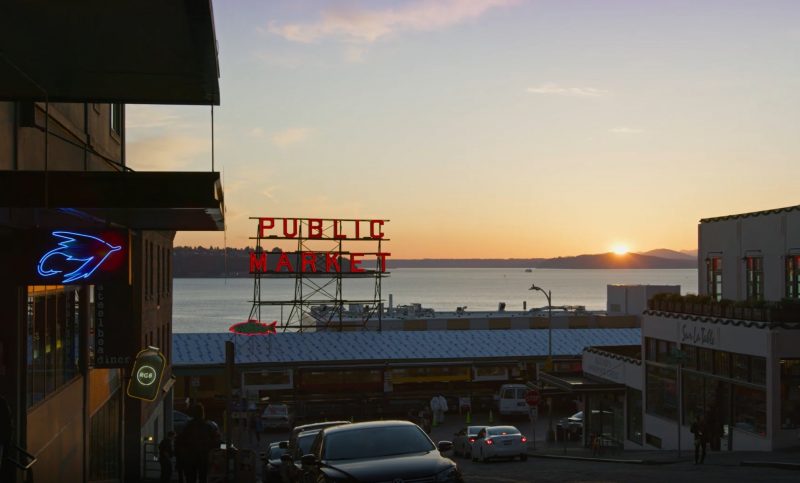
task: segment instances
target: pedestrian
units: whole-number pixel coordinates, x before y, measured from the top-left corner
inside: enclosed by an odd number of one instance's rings
[[[188,422],[178,438],[176,446],[180,448],[183,469],[188,483],[206,483],[208,470],[209,454],[212,449],[219,448],[219,434],[214,424],[206,420],[203,405],[197,402],[190,408],[189,413],[192,419]]]
[[[251,444],[254,438],[256,442],[256,449],[260,443],[260,439],[257,422],[260,418],[257,417],[257,414],[253,413],[249,413],[249,421],[248,423],[251,436],[250,440]]]
[[[441,393],[438,397],[439,401],[439,412],[438,419],[440,425],[444,423],[445,413],[449,410],[447,402],[445,397]]]
[[[697,415],[693,424],[691,425],[690,430],[694,437],[695,454],[694,454],[695,464],[703,464],[706,452],[707,432],[706,424],[701,416]]]
[[[432,426],[435,427],[439,424],[439,419],[438,419],[440,407],[440,401],[438,396],[433,396],[429,404],[432,415]]]
[[[161,471],[160,478],[161,483],[169,483],[172,478],[172,462],[171,460],[174,455],[174,447],[175,431],[169,431],[164,439],[160,443],[158,448],[159,450],[159,462]]]

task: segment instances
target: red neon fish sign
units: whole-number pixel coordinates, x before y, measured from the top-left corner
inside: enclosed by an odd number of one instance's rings
[[[254,336],[276,334],[277,330],[276,331],[277,320],[267,324],[254,319],[249,319],[249,320],[232,325],[229,329],[230,332],[241,335]]]

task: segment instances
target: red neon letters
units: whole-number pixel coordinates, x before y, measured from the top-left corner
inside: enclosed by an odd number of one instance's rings
[[[386,220],[328,220],[316,218],[304,219],[290,218],[259,217],[258,222],[258,238],[285,238],[292,239],[300,237],[311,239],[333,240],[366,239],[380,240],[384,238],[383,227]],[[363,225],[367,225],[369,234],[362,238]],[[276,220],[282,221],[276,227]]]
[[[301,252],[258,252],[250,251],[250,273],[266,273],[270,272],[279,273],[363,273],[367,270],[361,265],[368,261],[363,258],[370,255],[376,256],[376,271],[386,272],[386,260],[391,254],[386,252],[368,253],[355,253],[343,254],[340,258],[338,253],[305,251]],[[349,270],[343,270],[342,265],[349,266]]]

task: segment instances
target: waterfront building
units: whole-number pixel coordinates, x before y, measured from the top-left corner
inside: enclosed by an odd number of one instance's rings
[[[4,322],[0,337],[0,395],[9,405],[13,428],[12,445],[5,448],[1,481],[141,481],[146,450],[167,432],[172,412],[172,373],[168,364],[153,402],[133,399],[124,395],[136,353],[147,346],[157,346],[169,361],[172,357],[172,242],[176,231],[223,229],[222,189],[216,172],[134,172],[126,162],[125,103],[218,105],[219,101],[217,54],[210,2],[166,2],[146,0],[124,3],[6,1],[0,9],[0,245],[0,317]]]

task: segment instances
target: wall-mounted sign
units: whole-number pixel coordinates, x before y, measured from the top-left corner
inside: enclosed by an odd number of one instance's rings
[[[138,348],[136,342],[139,338],[135,331],[132,316],[131,301],[133,297],[132,288],[124,283],[114,283],[94,285],[94,368],[116,368],[129,367]]]
[[[33,232],[30,244],[34,254],[33,260],[25,256],[25,263],[30,264],[22,273],[29,273],[30,283],[53,284],[88,284],[113,281],[123,283],[128,282],[129,256],[129,235],[126,230],[71,230],[37,231]]]
[[[232,325],[229,329],[230,332],[241,335],[254,336],[275,334],[276,332],[277,320],[269,324],[266,324],[254,319],[250,319],[250,320]]]
[[[152,401],[156,399],[159,390],[161,386],[161,381],[166,364],[166,358],[156,349],[150,347],[139,352],[134,363],[127,391],[128,396],[148,401]]]

